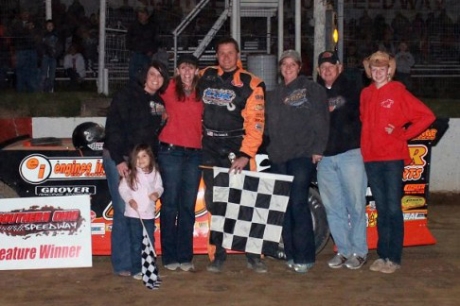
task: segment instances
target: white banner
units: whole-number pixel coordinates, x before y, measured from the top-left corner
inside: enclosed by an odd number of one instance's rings
[[[0,270],[31,269],[75,267],[92,267],[90,200],[89,195],[77,195],[75,196],[41,197],[22,198],[0,199]]]

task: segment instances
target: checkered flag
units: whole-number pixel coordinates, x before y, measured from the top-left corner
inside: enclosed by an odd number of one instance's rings
[[[158,289],[161,283],[161,280],[159,276],[159,272],[156,263],[156,256],[153,245],[148,235],[142,219],[140,219],[142,223],[143,229],[142,254],[142,267],[141,271],[143,276],[142,277],[143,282],[145,286],[149,289]]]
[[[239,174],[228,173],[229,169],[214,167],[214,176],[213,199],[214,212],[211,218],[210,235],[212,244],[221,244],[224,248],[242,252],[271,255],[276,254],[281,236],[284,217],[287,208],[293,176],[282,175],[259,172],[243,171]]]

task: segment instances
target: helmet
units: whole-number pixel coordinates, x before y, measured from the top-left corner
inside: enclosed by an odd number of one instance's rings
[[[72,140],[73,144],[76,149],[85,150],[89,150],[98,151],[102,150],[103,140],[104,142],[105,132],[104,127],[96,123],[92,122],[84,122],[75,127],[72,136]]]

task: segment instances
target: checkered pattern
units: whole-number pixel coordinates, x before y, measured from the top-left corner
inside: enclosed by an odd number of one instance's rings
[[[160,280],[158,269],[156,265],[156,257],[153,246],[148,236],[145,226],[143,226],[142,259],[142,279],[145,286],[149,289],[158,289],[161,283],[161,278]]]
[[[290,188],[293,180],[293,176],[280,175],[267,173],[244,171],[240,174],[228,173],[229,169],[214,167],[213,210],[210,227],[212,244],[220,244],[227,249],[257,254],[276,254],[281,236],[284,217],[289,199]]]

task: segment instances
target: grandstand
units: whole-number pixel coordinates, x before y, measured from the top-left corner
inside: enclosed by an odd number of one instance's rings
[[[284,38],[282,42],[284,49],[295,48],[294,18],[295,14],[294,7],[296,1],[300,1],[301,9],[301,49],[305,64],[302,71],[308,75],[312,75],[315,60],[313,56],[314,28],[313,3],[329,4],[336,11],[339,3],[343,5],[343,30],[341,34],[343,61],[347,68],[361,69],[360,64],[363,57],[380,48],[385,48],[394,54],[400,41],[406,41],[417,62],[412,70],[414,93],[424,96],[448,97],[454,95],[452,88],[458,88],[460,81],[460,1],[453,0],[397,1],[387,1],[363,0],[355,1],[337,0],[333,1],[293,0],[283,0]],[[108,74],[108,92],[112,93],[126,82],[129,57],[125,39],[127,29],[135,17],[134,9],[143,2],[151,12],[153,21],[159,25],[161,42],[170,56],[170,69],[174,68],[174,60],[178,54],[186,52],[194,53],[200,56],[200,65],[205,66],[214,63],[213,42],[220,37],[231,33],[231,21],[226,11],[233,0],[183,0],[179,1],[161,0],[108,0],[99,2],[99,6],[95,5],[96,0],[79,0],[85,9],[85,21],[80,25],[86,25],[86,20],[103,16],[96,14],[98,8],[104,7],[105,51],[103,65]],[[240,0],[242,6],[241,11],[241,56],[245,64],[248,55],[267,54],[276,54],[278,10],[270,6],[279,0],[254,1]],[[0,0],[0,19],[3,26],[8,27],[26,3],[28,9],[34,13],[38,25],[45,20],[46,12],[45,4],[51,1],[53,17],[61,16],[72,4],[73,0],[24,1],[14,0]],[[93,60],[87,62],[89,78],[94,82],[99,71],[98,61]],[[68,39],[70,30],[66,20],[61,20],[60,28],[64,39]],[[76,27],[71,34],[79,40],[80,31]],[[10,61],[8,69],[14,75],[14,62]],[[6,33],[0,41],[15,39]],[[58,78],[65,80],[66,76],[59,73]],[[95,33],[91,32],[93,42]],[[253,5],[252,11],[249,5]]]

